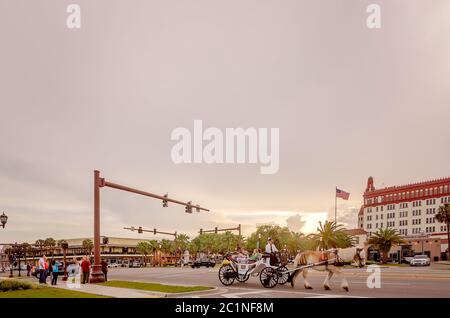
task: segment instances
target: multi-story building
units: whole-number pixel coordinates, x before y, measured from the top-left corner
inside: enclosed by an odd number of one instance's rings
[[[440,205],[446,203],[450,203],[450,178],[441,179],[410,184],[404,185],[387,187],[378,189],[375,188],[373,178],[369,176],[363,198],[363,204],[358,214],[358,226],[368,232],[369,236],[378,229],[388,227],[397,229],[406,241],[413,241],[420,238],[431,241],[440,240],[441,246],[441,252],[445,252],[448,248],[447,235],[447,228],[445,224],[439,222],[435,219],[435,215]],[[424,251],[431,256],[431,251]]]

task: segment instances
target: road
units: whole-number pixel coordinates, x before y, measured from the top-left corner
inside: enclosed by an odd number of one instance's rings
[[[306,290],[303,286],[303,279],[299,277],[294,289],[289,284],[279,285],[272,289],[267,289],[262,286],[258,277],[252,277],[245,283],[236,282],[231,286],[223,286],[218,279],[218,265],[214,268],[207,268],[193,269],[189,267],[181,268],[110,268],[108,279],[113,280],[126,280],[131,281],[154,282],[166,284],[215,286],[219,289],[207,294],[190,295],[187,297],[214,297],[237,298],[306,298],[371,297],[400,298],[417,297],[450,298],[450,272],[448,268],[444,269],[399,267],[380,267],[381,288],[368,288],[366,282],[370,274],[364,269],[343,269],[349,283],[350,291],[346,292],[340,288],[340,279],[335,277],[331,278],[331,291],[324,290],[322,284],[326,274],[322,272],[310,271],[309,280],[314,289]]]

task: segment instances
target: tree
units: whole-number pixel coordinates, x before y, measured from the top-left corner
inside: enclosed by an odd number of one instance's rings
[[[319,226],[317,229],[318,233],[312,235],[311,237],[314,242],[315,249],[316,248],[322,249],[326,250],[332,248],[345,248],[353,246],[355,239],[351,236],[347,234],[343,231],[343,226],[333,221],[326,221],[322,226],[322,222],[319,222]]]
[[[185,252],[183,251],[186,250],[187,247],[189,242],[189,236],[185,234],[178,234],[174,240],[174,244],[175,250],[181,250],[181,252]]]
[[[380,228],[369,238],[368,243],[378,249],[382,255],[382,263],[386,263],[387,257],[388,259],[388,254],[393,245],[398,245],[404,243],[404,242],[399,233],[396,229],[390,228],[383,228],[385,229]]]
[[[86,255],[90,255],[93,249],[93,243],[91,239],[86,239],[84,240],[83,240],[82,244],[82,248],[85,250],[86,254]]]
[[[289,250],[294,253],[300,252],[308,250],[313,250],[315,247],[315,242],[312,236],[313,235],[304,235],[303,233],[299,233],[291,232],[291,238],[288,242],[287,245]]]
[[[450,204],[446,203],[438,208],[438,212],[436,213],[435,217],[438,222],[446,224],[447,231],[448,247],[448,255],[447,259],[450,260]]]
[[[264,250],[264,247],[267,243],[269,236],[273,239],[274,243],[280,250],[284,245],[288,245],[290,240],[292,239],[292,232],[286,227],[282,227],[278,225],[264,225],[257,227],[257,230],[248,237],[246,243],[246,248],[251,251],[256,248],[259,241],[259,247]]]
[[[164,254],[168,254],[173,252],[173,242],[167,239],[162,239],[160,242],[161,246],[161,250]]]
[[[35,245],[39,250],[40,255],[41,254],[40,256],[42,256],[42,250],[45,245],[45,240],[41,239],[37,239],[39,240],[36,240]]]
[[[53,247],[56,246],[56,240],[50,237],[51,238],[46,238],[44,241],[44,245],[49,247]]]
[[[144,241],[137,243],[136,249],[139,253],[143,255],[143,259],[144,267],[146,267],[147,261],[147,255],[152,251],[152,247],[149,242],[145,241]]]
[[[56,240],[50,237],[51,238],[47,238],[44,240],[44,244],[46,248],[50,248],[51,254],[53,258],[53,251],[54,253],[53,247],[57,246],[56,245]]]

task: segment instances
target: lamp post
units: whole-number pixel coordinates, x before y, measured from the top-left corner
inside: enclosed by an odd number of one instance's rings
[[[7,224],[8,216],[3,212],[1,216],[0,214],[0,222],[2,227],[5,228],[6,222]]]
[[[67,259],[66,261],[67,250],[69,246],[67,242],[63,242],[62,241],[61,246],[63,249],[64,268],[64,275],[62,279],[63,281],[67,281],[68,277],[67,268]]]

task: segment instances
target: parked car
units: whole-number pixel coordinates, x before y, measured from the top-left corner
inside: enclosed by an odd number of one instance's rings
[[[191,266],[193,268],[199,268],[202,266],[209,267],[213,267],[217,264],[216,263],[215,261],[208,258],[201,258],[194,261]]]
[[[430,258],[426,255],[415,255],[410,262],[410,266],[430,266],[430,262],[431,262]]]
[[[119,264],[117,263],[109,263],[108,266],[108,268],[118,268],[119,266]]]
[[[130,262],[129,265],[130,268],[137,268],[141,267],[141,263],[136,261],[132,261],[134,262]]]

